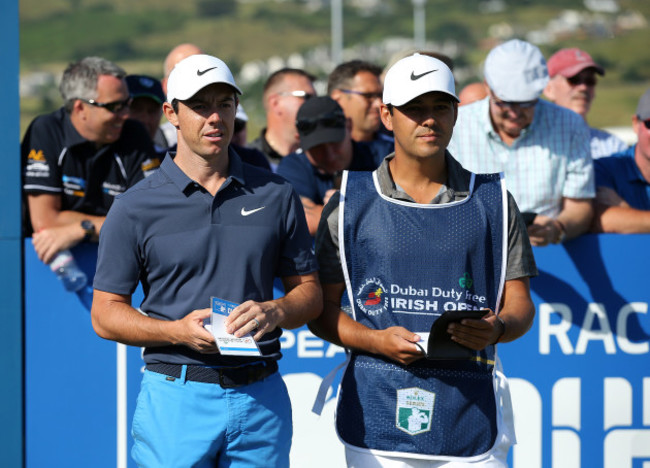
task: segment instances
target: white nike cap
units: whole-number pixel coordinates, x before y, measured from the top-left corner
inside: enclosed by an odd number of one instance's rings
[[[170,104],[174,98],[181,101],[189,99],[206,86],[217,83],[223,83],[229,85],[235,89],[238,94],[242,94],[241,90],[236,85],[232,74],[229,68],[223,61],[216,57],[203,54],[199,54],[188,57],[176,64],[169,76],[167,84],[167,100]]]
[[[459,100],[455,93],[455,81],[452,72],[445,63],[431,56],[415,53],[396,62],[387,72],[384,79],[383,102],[395,106],[400,106],[423,94],[431,92],[442,92],[448,94],[457,101]]]
[[[484,71],[484,77],[489,87],[497,98],[504,101],[515,102],[533,101],[541,95],[549,79],[546,61],[540,50],[536,46],[521,40],[515,39],[506,42],[492,49],[485,60]]]

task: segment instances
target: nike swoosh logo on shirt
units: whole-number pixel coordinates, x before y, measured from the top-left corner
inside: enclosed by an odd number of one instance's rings
[[[413,70],[410,77],[411,81],[415,81],[430,73],[438,71],[439,70],[435,69],[416,75]]]
[[[258,208],[250,210],[246,210],[243,206],[241,210],[241,215],[245,217],[264,209],[266,207],[264,206]]]
[[[201,70],[197,70],[197,76],[201,76],[208,72],[208,71],[218,68],[216,67],[212,67],[207,69],[206,69],[202,71]]]

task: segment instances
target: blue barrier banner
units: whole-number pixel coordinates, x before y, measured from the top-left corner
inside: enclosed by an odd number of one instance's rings
[[[534,249],[540,275],[530,281],[537,314],[533,327],[522,339],[498,347],[506,374],[511,378],[517,436],[520,442],[513,451],[514,467],[595,467],[618,468],[647,466],[650,456],[650,317],[648,310],[650,295],[648,268],[650,257],[650,235],[587,235],[563,245]]]
[[[533,327],[523,338],[497,347],[505,372],[510,380],[518,442],[509,458],[515,468],[575,468],[579,467],[644,468],[650,461],[650,329],[648,273],[650,235],[588,235],[562,245],[534,249],[540,275],[530,281],[537,314]],[[90,322],[91,289],[75,294],[66,292],[47,266],[40,263],[28,238],[25,243],[26,441],[27,467],[55,466],[78,467],[132,467],[130,427],[143,367],[140,349],[104,341],[95,335]],[[343,350],[313,336],[306,327],[283,332],[283,358],[279,363],[292,400],[294,418],[293,467],[345,467],[342,447],[335,434],[333,424],[336,388],[341,374],[334,381],[321,417],[310,412],[321,380],[346,357]],[[82,245],[74,250],[78,262],[92,279],[95,263],[96,247]],[[139,290],[134,296],[134,306],[138,306],[143,294]]]

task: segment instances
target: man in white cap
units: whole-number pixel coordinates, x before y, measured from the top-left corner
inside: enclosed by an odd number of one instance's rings
[[[504,172],[508,182],[508,186],[528,223],[528,232],[532,246],[543,246],[573,238],[587,231],[593,215],[592,201],[595,194],[593,165],[589,145],[589,130],[582,118],[570,110],[539,99],[548,81],[546,61],[538,48],[522,40],[511,40],[493,49],[486,57],[484,75],[489,91],[487,98],[460,108],[455,132],[449,146],[450,151],[469,170],[481,173]]]
[[[397,62],[385,75],[381,121],[395,136],[395,149],[374,172],[344,172],[340,195],[334,195],[325,208],[315,241],[324,301],[323,315],[308,325],[316,335],[352,350],[341,386],[336,426],[345,447],[349,467],[444,467],[461,466],[506,467],[507,450],[514,441],[510,408],[501,408],[501,401],[508,401],[504,377],[495,368],[495,343],[509,342],[523,335],[532,324],[534,309],[529,290],[529,278],[537,273],[525,225],[499,174],[478,175],[465,170],[447,150],[459,109],[452,72],[441,60],[416,53]],[[341,310],[341,298],[347,290],[352,315]],[[439,329],[440,336],[428,333],[440,327],[450,315],[452,323]]]
[[[259,466],[288,467],[292,432],[291,408],[286,388],[278,372],[281,328],[297,328],[320,313],[322,303],[311,242],[300,201],[288,182],[271,172],[242,163],[236,153],[229,150],[240,91],[225,63],[209,55],[194,55],[178,63],[169,78],[164,113],[178,131],[177,153],[167,155],[158,172],[117,199],[102,228],[92,311],[93,327],[100,337],[144,348],[146,368],[133,423],[134,444],[132,454],[138,466],[219,466],[242,467]],[[223,321],[225,349],[217,347],[214,336],[203,325],[223,300],[237,305]],[[245,355],[227,353],[227,343],[250,333],[258,344]],[[131,306],[131,295],[141,280],[145,295],[139,312]],[[273,301],[273,280],[277,275],[283,280],[286,296]]]
[[[553,54],[548,61],[549,81],[545,87],[544,94],[550,101],[572,110],[582,116],[585,122],[596,94],[597,75],[605,76],[605,69],[596,63],[586,51],[576,48],[564,48]],[[590,142],[592,158],[596,159],[602,157],[625,150],[628,146],[617,137],[603,130],[590,127]]]

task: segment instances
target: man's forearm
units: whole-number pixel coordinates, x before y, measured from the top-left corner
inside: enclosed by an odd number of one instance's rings
[[[634,233],[650,233],[650,211],[640,210],[628,207],[608,206],[597,204],[596,207],[596,216],[595,216],[592,230],[596,232],[629,234]]]
[[[593,217],[593,208],[591,199],[580,200],[578,199],[564,199],[563,208],[561,212],[556,219],[562,224],[565,234],[567,240],[577,237],[589,230]]]
[[[60,212],[58,219],[61,224],[71,224],[76,223],[80,225],[82,220],[90,220],[94,224],[96,232],[99,233],[104,222],[106,218],[105,216],[90,215],[88,214],[76,211],[68,211],[70,210]]]
[[[322,311],[322,294],[319,281],[315,273],[304,277],[294,278],[287,283],[285,278],[285,296],[274,301],[283,310],[284,316],[277,325],[286,329],[294,329],[302,326],[319,316]]]
[[[366,352],[377,353],[377,348],[373,343],[373,338],[372,334],[376,332],[355,321],[339,308],[341,307],[334,302],[329,301],[325,301],[322,314],[316,319],[310,322],[308,325],[311,331],[317,336],[327,341],[343,347]]]
[[[504,334],[500,337],[499,342],[508,342],[513,341],[522,336],[531,328],[535,314],[535,308],[529,293],[529,278],[518,278],[520,279],[510,280],[506,282],[504,294],[503,307],[499,314],[505,325]]]
[[[169,332],[171,322],[159,320],[143,315],[124,301],[113,300],[101,291],[95,290],[91,313],[92,324],[95,331],[101,338],[134,346],[162,346],[172,344],[174,340]]]

